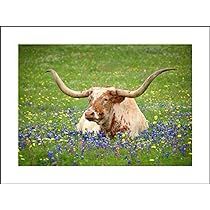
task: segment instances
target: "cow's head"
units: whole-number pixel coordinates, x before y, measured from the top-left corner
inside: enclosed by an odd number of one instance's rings
[[[110,112],[112,111],[112,107],[117,103],[121,103],[125,98],[125,97],[134,98],[139,96],[143,94],[151,83],[156,77],[162,73],[171,70],[175,70],[171,68],[166,68],[168,69],[161,69],[157,71],[156,71],[148,77],[140,87],[135,90],[132,91],[120,89],[117,89],[113,87],[105,88],[97,87],[93,87],[87,90],[81,91],[75,91],[67,87],[60,78],[57,73],[53,70],[49,70],[48,72],[52,72],[51,73],[56,83],[62,92],[69,96],[76,98],[81,98],[88,97],[89,101],[89,106],[85,113],[85,117],[90,121],[94,121],[99,124],[107,123],[106,122],[110,116]]]
[[[103,88],[95,87],[93,88],[92,88],[91,92],[88,98],[89,100],[89,106],[87,110],[85,112],[85,117],[90,121],[94,121],[99,124],[102,124],[109,120],[110,112],[111,112],[114,105],[114,104],[119,103],[121,103],[124,99],[126,97],[122,96],[118,95],[118,94],[115,88]]]

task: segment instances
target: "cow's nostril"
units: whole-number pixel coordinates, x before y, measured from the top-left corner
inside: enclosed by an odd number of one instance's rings
[[[88,119],[89,119],[94,117],[94,112],[92,111],[88,111],[85,113],[85,117]]]

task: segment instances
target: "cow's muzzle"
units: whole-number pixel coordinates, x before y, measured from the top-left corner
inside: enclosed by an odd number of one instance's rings
[[[94,121],[95,119],[95,115],[94,111],[91,110],[87,110],[85,113],[85,118],[90,121]]]

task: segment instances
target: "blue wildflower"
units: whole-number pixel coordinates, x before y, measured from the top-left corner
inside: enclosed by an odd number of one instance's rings
[[[54,136],[52,132],[51,131],[47,133],[47,138],[53,138],[53,136]]]
[[[55,137],[54,137],[56,141],[60,139],[60,136],[59,135],[55,135]]]
[[[73,136],[74,136],[78,133],[75,131],[69,131],[68,135]]]
[[[54,154],[54,152],[52,151],[48,151],[48,158],[51,159],[53,158]]]
[[[18,143],[19,147],[21,150],[25,148],[26,146],[26,142],[24,141],[19,141]]]
[[[22,133],[19,133],[18,136],[19,140],[23,139],[24,137]]]
[[[179,150],[181,153],[181,154],[185,156],[186,154],[186,145],[181,145],[183,146],[180,146]]]
[[[60,144],[59,143],[56,147],[56,151],[58,152],[62,152],[62,148]]]
[[[31,135],[31,131],[30,131],[24,135],[26,136],[24,137],[29,138]]]

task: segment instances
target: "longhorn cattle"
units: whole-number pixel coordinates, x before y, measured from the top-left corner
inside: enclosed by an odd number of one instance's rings
[[[130,136],[135,137],[142,131],[148,128],[148,124],[146,118],[140,110],[134,98],[138,97],[143,94],[151,83],[156,77],[162,73],[167,71],[174,70],[173,68],[167,68],[158,70],[151,74],[143,83],[140,87],[132,91],[120,89],[113,87],[91,87],[90,89],[82,91],[76,91],[68,88],[60,78],[56,72],[56,71],[51,69],[47,71],[51,73],[53,78],[55,82],[63,93],[71,97],[76,98],[81,98],[88,97],[89,101],[89,105],[88,109],[84,112],[78,124],[77,125],[77,129],[83,131],[102,131],[111,138],[118,132],[127,132]]]

